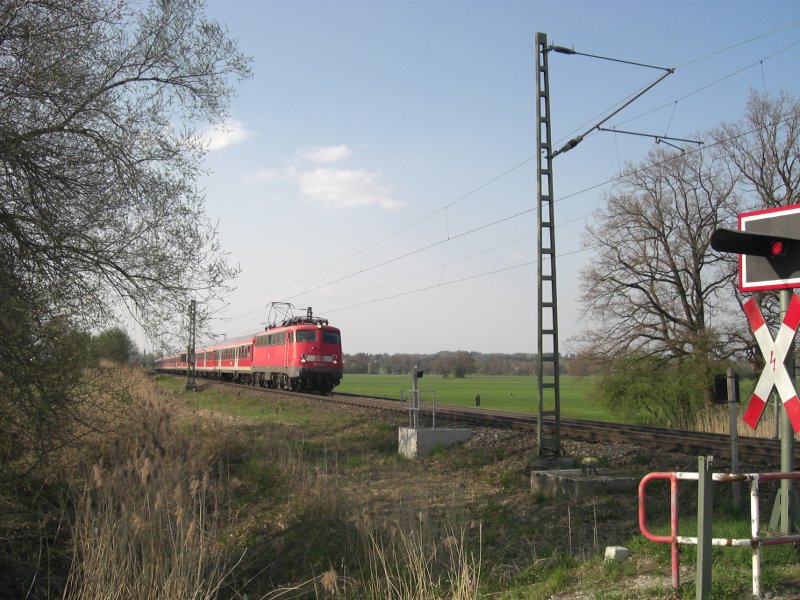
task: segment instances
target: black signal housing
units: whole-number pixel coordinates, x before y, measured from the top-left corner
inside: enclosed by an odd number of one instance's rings
[[[747,255],[764,257],[770,260],[780,259],[792,253],[795,248],[800,247],[800,239],[791,238],[789,237],[729,230],[721,228],[714,231],[710,239],[711,247],[718,252],[734,253]]]

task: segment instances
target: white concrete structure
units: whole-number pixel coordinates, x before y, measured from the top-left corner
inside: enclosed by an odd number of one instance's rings
[[[408,458],[413,459],[425,456],[437,447],[448,447],[456,443],[463,442],[469,439],[473,433],[472,429],[426,428],[420,428],[400,427],[398,437],[399,453]]]

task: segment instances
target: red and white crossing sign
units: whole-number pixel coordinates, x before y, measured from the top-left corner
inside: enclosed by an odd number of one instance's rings
[[[765,366],[755,388],[750,402],[743,417],[746,423],[755,429],[765,407],[767,399],[773,387],[776,387],[794,431],[800,431],[800,404],[794,384],[787,371],[784,362],[800,322],[800,297],[792,293],[790,302],[777,336],[773,340],[759,307],[754,298],[749,299],[743,306],[749,324],[765,359]]]

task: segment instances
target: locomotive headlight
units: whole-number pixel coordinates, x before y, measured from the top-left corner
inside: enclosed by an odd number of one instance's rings
[[[305,363],[306,361],[306,354],[304,353],[303,352],[300,363]]]

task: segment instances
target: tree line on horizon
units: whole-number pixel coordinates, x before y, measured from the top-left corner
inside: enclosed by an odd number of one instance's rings
[[[532,375],[536,373],[536,355],[523,353],[509,354],[484,354],[473,351],[441,351],[434,354],[382,353],[373,354],[365,353],[345,354],[343,366],[345,374],[389,374],[394,375],[411,374],[414,365],[430,374],[436,374],[446,377],[462,378],[470,374],[491,375]]]
[[[461,378],[471,375],[500,376],[537,376],[538,361],[536,353],[483,353],[475,351],[441,351],[433,354],[415,353],[363,353],[345,354],[343,365],[345,374],[410,375],[414,365],[428,374],[439,375],[446,378]],[[607,364],[594,360],[589,354],[561,354],[559,362],[561,375],[581,377],[606,375]],[[750,364],[745,361],[739,361],[734,365],[737,373],[745,377],[752,377],[754,372]],[[552,363],[548,361],[544,366],[544,375],[552,376]]]

